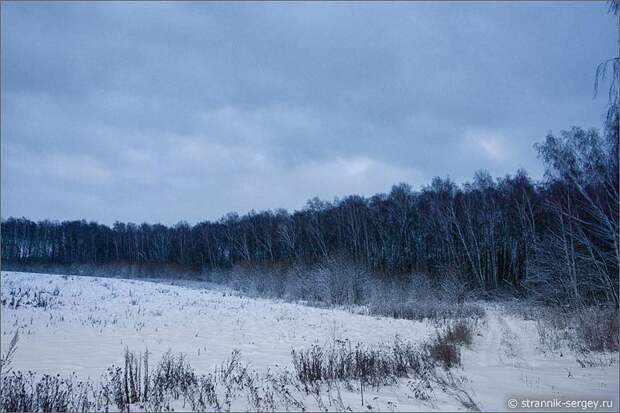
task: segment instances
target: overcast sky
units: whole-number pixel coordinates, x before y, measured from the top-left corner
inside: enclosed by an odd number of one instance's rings
[[[436,176],[449,176],[459,183],[471,179],[477,169],[488,169],[495,177],[524,168],[537,180],[543,171],[532,145],[548,133],[575,125],[600,127],[606,96],[593,98],[594,69],[599,62],[617,54],[617,29],[605,3],[337,3],[132,3],[118,2],[68,3],[2,2],[1,216],[25,216],[32,219],[86,219],[111,224],[114,220],[171,224],[183,219],[191,223],[220,217],[227,212],[280,208],[299,209],[314,195],[330,201],[335,196],[387,192],[394,183],[407,182],[417,189]]]

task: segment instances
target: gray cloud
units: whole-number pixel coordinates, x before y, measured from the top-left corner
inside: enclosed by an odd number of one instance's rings
[[[617,53],[614,22],[601,3],[267,3],[2,3],[2,9],[2,216],[61,219],[125,220],[172,223],[182,219],[192,222],[217,218],[227,212],[283,207],[294,210],[316,195],[327,199],[354,193],[368,195],[389,190],[391,185],[403,180],[418,188],[436,175],[449,176],[460,182],[470,179],[476,170],[484,167],[497,177],[523,167],[538,178],[542,169],[531,144],[544,138],[546,132],[576,125],[599,126],[605,98],[592,99],[593,72],[597,63]]]

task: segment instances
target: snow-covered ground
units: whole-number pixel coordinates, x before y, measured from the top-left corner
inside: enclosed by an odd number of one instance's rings
[[[429,323],[370,316],[336,309],[322,309],[271,300],[241,297],[222,289],[206,289],[135,280],[2,272],[1,350],[3,355],[15,331],[19,328],[20,336],[17,351],[12,362],[13,369],[65,374],[74,372],[81,377],[98,378],[111,364],[122,365],[124,349],[142,351],[147,348],[155,361],[167,350],[184,353],[195,371],[207,373],[229,357],[233,349],[240,350],[242,358],[258,371],[291,365],[291,349],[307,348],[312,344],[328,345],[338,339],[367,343],[392,342],[396,336],[405,341],[422,343],[434,334],[435,327]],[[582,368],[568,349],[553,355],[545,354],[539,348],[535,321],[520,319],[496,305],[490,306],[472,347],[463,350],[463,367],[456,371],[466,379],[461,386],[470,394],[480,409],[490,411],[507,410],[506,400],[511,397],[565,397],[602,400],[609,399],[618,407],[618,362],[611,366]],[[379,410],[464,410],[458,401],[445,395],[439,396],[432,402],[422,402],[407,395],[407,386],[390,386],[369,394]],[[30,291],[30,303],[11,308],[12,297],[18,297],[24,291]],[[38,301],[33,292],[43,292]]]

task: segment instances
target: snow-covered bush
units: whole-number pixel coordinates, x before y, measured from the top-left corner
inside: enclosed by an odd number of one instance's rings
[[[447,302],[436,300],[412,300],[402,301],[389,300],[373,302],[369,307],[369,312],[373,314],[395,318],[423,321],[424,320],[437,320],[466,319],[464,318],[478,319],[484,317],[485,311],[481,306],[475,304]]]
[[[453,321],[449,321],[446,326],[443,335],[446,341],[459,345],[472,345],[474,335],[476,328],[476,322],[477,320],[465,318],[466,319],[460,319]]]
[[[15,372],[2,378],[2,391],[0,397],[0,411],[19,412],[41,411],[46,412],[86,412],[98,409],[89,401],[88,395],[92,387],[91,383],[81,381],[74,375],[66,377],[44,375],[37,379],[34,372]]]
[[[397,340],[389,345],[366,346],[358,343],[355,347],[349,341],[337,341],[330,346],[325,347],[316,345],[304,350],[293,350],[292,354],[294,367],[297,379],[304,384],[306,391],[311,391],[313,382],[325,382],[333,380],[349,380],[358,381],[365,385],[376,386],[392,384],[399,378],[406,377],[424,376],[432,366],[425,362],[425,358],[420,349],[410,344]]]
[[[332,305],[349,305],[362,304],[369,293],[368,291],[370,275],[367,270],[360,266],[346,260],[336,259],[330,259],[320,264],[317,268],[312,271],[312,277],[316,283],[316,287],[322,297],[322,301]]]
[[[541,346],[544,351],[551,352],[560,351],[562,347],[567,346],[581,353],[598,352],[617,352],[620,346],[618,309],[613,306],[586,306],[577,308],[547,307],[539,313],[540,317],[537,321],[537,330]]]
[[[459,347],[463,345],[472,345],[474,334],[477,328],[477,319],[471,318],[463,318],[459,319],[445,321],[444,327],[438,330],[434,339],[426,345],[426,350],[429,357],[439,363],[445,368],[448,369],[461,364],[461,356]]]
[[[612,306],[598,307],[585,307],[577,311],[573,318],[575,326],[575,334],[577,341],[581,348],[587,351],[595,351],[599,352],[610,351],[618,351],[620,346],[618,309]]]
[[[461,364],[461,355],[459,350],[455,343],[450,342],[443,336],[438,336],[435,341],[428,345],[427,349],[429,357],[433,360],[441,364],[444,368],[448,369],[457,366]]]

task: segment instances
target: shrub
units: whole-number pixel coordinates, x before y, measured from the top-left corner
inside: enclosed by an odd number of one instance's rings
[[[69,411],[84,412],[93,410],[93,405],[88,399],[88,393],[90,389],[90,384],[77,380],[74,375],[64,378],[58,376],[44,375],[37,381],[34,372],[29,372],[25,374],[21,372],[13,372],[12,374],[2,377],[2,391],[0,397],[0,411],[24,411],[65,412]]]
[[[552,327],[547,323],[540,320],[536,320],[536,325],[540,347],[543,352],[550,353],[554,353],[561,349],[562,343],[562,330],[557,329]]]
[[[471,345],[473,341],[474,326],[472,322],[466,319],[462,319],[449,323],[444,334],[444,339],[448,342],[459,345]]]
[[[444,368],[448,369],[461,364],[461,356],[459,346],[472,344],[474,334],[476,327],[476,319],[458,319],[453,321],[448,321],[443,329],[437,332],[435,339],[426,347],[429,357],[440,363]]]
[[[618,309],[613,306],[591,306],[572,309],[568,309],[552,307],[546,307],[537,323],[537,330],[542,349],[546,351],[558,351],[565,343],[571,348],[581,353],[594,352],[617,352],[620,346]]]
[[[619,324],[620,326],[617,307],[608,306],[604,307],[588,307],[577,311],[573,318],[575,326],[575,335],[582,350],[601,352],[607,351],[614,352],[619,350]]]
[[[315,345],[306,350],[292,351],[293,363],[297,379],[306,386],[306,391],[310,390],[310,384],[320,381],[343,380],[359,380],[361,383],[376,386],[394,383],[398,377],[424,376],[430,366],[425,362],[420,351],[412,345],[397,340],[391,345],[380,345],[371,347],[358,344],[354,347],[347,341],[338,341],[328,348]]]
[[[461,365],[461,357],[460,352],[456,344],[448,341],[446,337],[439,335],[432,343],[427,346],[428,354],[434,361],[438,362],[446,369]]]
[[[449,303],[440,301],[416,301],[411,300],[404,302],[392,301],[372,303],[369,307],[369,312],[372,314],[395,318],[421,321],[428,320],[434,320],[443,321],[453,319],[462,319],[466,318],[477,319],[484,317],[485,311],[481,306],[470,304]]]
[[[172,394],[174,398],[178,398],[180,394],[184,394],[190,386],[197,383],[197,377],[190,365],[187,363],[183,354],[174,355],[170,350],[163,355],[161,360],[153,372],[151,381],[152,385],[152,392],[156,394],[161,395],[168,393]]]

